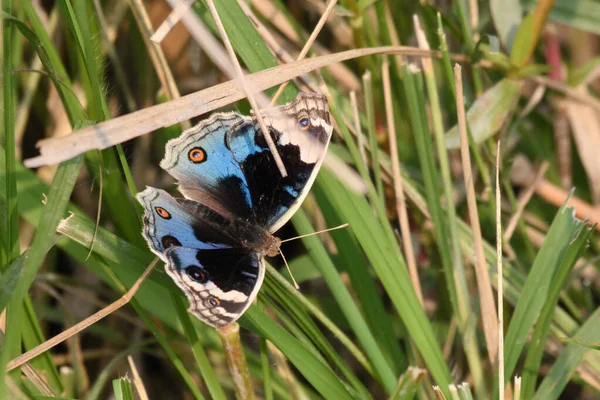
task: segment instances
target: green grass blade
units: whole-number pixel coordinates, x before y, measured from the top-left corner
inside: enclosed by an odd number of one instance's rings
[[[420,84],[419,76],[410,72],[407,67],[402,67],[407,100],[409,106],[410,118],[415,136],[415,140],[425,187],[427,203],[434,225],[441,263],[446,277],[446,282],[454,314],[460,318],[459,304],[457,298],[457,290],[454,280],[448,236],[446,221],[439,200],[441,193],[438,182],[440,182],[434,162],[433,148],[431,142],[427,122],[423,113],[425,105],[419,101],[423,88]]]
[[[563,350],[554,363],[539,387],[533,398],[535,400],[545,400],[558,399],[577,368],[581,363],[586,353],[590,352],[589,348],[580,345],[576,343],[569,343]],[[594,341],[596,342],[600,341],[600,308],[597,308],[576,333],[574,339],[590,342]]]
[[[382,353],[380,348],[358,308],[355,304],[350,294],[346,288],[332,262],[323,246],[317,237],[312,236],[302,239],[309,252],[314,259],[339,306],[353,329],[371,362],[387,392],[391,393],[395,385],[396,378]],[[295,227],[300,235],[311,233],[315,231],[310,222],[302,210],[299,210],[292,218]]]
[[[2,271],[14,260],[20,255],[19,218],[17,203],[17,185],[15,172],[16,160],[15,125],[16,95],[16,80],[13,71],[15,61],[14,57],[13,38],[14,27],[8,20],[2,20],[2,63],[3,67],[2,90],[2,101],[0,108],[2,115],[2,140],[6,147],[6,157],[3,166],[6,194],[5,198],[6,210],[6,249],[2,250],[3,258],[0,267]],[[12,329],[8,329],[0,352],[0,398],[9,396],[5,385],[5,366],[9,359],[16,356],[20,353],[21,341],[21,300],[15,297],[11,302],[6,311],[6,326],[12,326]],[[2,1],[2,11],[8,15],[12,13],[13,0]],[[21,374],[13,373],[14,378],[17,382]]]
[[[572,208],[563,205],[559,210],[547,234],[543,245],[540,249],[523,287],[508,329],[505,342],[505,374],[507,381],[511,377],[525,343],[525,339],[540,313],[548,296],[552,282],[560,265],[568,251],[571,242],[582,228],[584,222],[579,220],[574,217]]]
[[[429,372],[441,387],[446,387],[451,382],[448,368],[443,358],[439,345],[436,340],[431,326],[417,298],[413,288],[406,267],[397,257],[397,249],[392,249],[387,239],[387,235],[372,214],[371,207],[363,197],[351,192],[327,171],[321,171],[315,185],[339,211],[342,218],[350,224],[349,228],[354,234],[368,258],[407,329],[410,336],[423,356]]]
[[[113,380],[113,387],[115,398],[118,400],[134,400],[133,391],[130,380],[127,378],[121,378]]]
[[[44,215],[40,220],[36,234],[29,249],[28,256],[23,260],[22,269],[11,295],[10,306],[13,311],[21,309],[21,305],[36,275],[47,252],[54,243],[57,227],[63,216],[80,169],[82,161],[81,156],[60,164],[49,192],[47,202],[44,208]],[[8,360],[7,348],[3,348],[1,370],[5,371],[5,364]],[[21,315],[17,313],[16,320],[7,319],[13,327],[20,326]],[[3,373],[0,373],[0,379],[3,379]],[[20,336],[17,344],[20,344]]]
[[[252,306],[246,313],[246,316],[265,338],[271,342],[285,354],[286,356],[303,375],[321,394],[324,398],[335,399],[344,399],[351,398],[350,394],[341,382],[329,368],[309,351],[296,339],[277,324],[263,312]]]
[[[180,321],[181,321],[185,335],[193,353],[198,366],[212,399],[218,400],[222,399],[225,400],[226,396],[219,382],[201,343],[185,305],[182,296],[178,293],[174,292],[171,296]]]
[[[545,348],[546,341],[550,332],[550,326],[556,305],[559,299],[561,291],[565,285],[575,264],[582,254],[584,249],[589,244],[589,239],[594,232],[594,228],[583,224],[580,231],[576,233],[577,237],[571,242],[567,251],[556,271],[555,275],[552,279],[550,288],[533,333],[527,355],[523,372],[521,392],[523,398],[532,398]]]

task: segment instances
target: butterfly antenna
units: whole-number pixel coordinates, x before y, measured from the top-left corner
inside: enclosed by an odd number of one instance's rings
[[[335,227],[307,234],[294,237],[282,240],[281,239],[281,243],[299,239],[302,238],[320,234],[335,230],[342,229],[347,227],[350,225],[347,223]]]
[[[281,249],[278,249],[280,254],[281,255],[289,274],[293,282],[296,289],[299,290],[300,288],[295,279],[292,273],[285,257]]]

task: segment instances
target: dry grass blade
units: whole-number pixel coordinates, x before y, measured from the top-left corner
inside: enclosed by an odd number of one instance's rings
[[[22,371],[24,374],[39,391],[42,395],[52,397],[56,397],[56,395],[46,381],[29,363],[25,363],[22,367]]]
[[[132,139],[157,129],[173,125],[227,105],[244,98],[245,94],[236,81],[232,80],[179,98],[85,128],[63,137],[46,139],[38,142],[41,155],[24,161],[25,165],[30,168],[58,163],[93,149],[104,149]],[[306,73],[332,64],[364,56],[380,54],[401,54],[415,56],[440,56],[439,52],[424,51],[417,48],[400,46],[402,47],[382,47],[358,49],[307,59],[257,72],[246,76],[249,85],[257,91],[262,91]]]
[[[587,93],[581,91],[577,89],[573,88],[549,78],[542,76],[533,76],[528,79],[562,93],[566,95],[572,99],[587,105],[596,110],[597,112],[600,111],[600,101]]]
[[[466,190],[469,214],[473,235],[473,239],[475,251],[475,268],[477,283],[481,306],[481,315],[488,352],[488,356],[491,363],[495,363],[497,355],[498,343],[498,319],[484,253],[482,235],[477,207],[467,135],[467,131],[462,82],[462,71],[460,65],[456,64],[454,69],[456,86],[456,99],[458,118],[458,124],[460,136],[462,165]],[[498,203],[497,207],[501,207]]]
[[[545,161],[540,167],[533,181],[529,184],[527,188],[519,197],[516,211],[510,219],[506,227],[503,237],[504,242],[508,242],[512,236],[519,220],[527,204],[530,200],[533,195],[538,184],[541,182],[545,175],[546,171],[549,166],[549,162]]]
[[[207,0],[206,3],[215,22],[235,70],[237,77],[252,108],[254,110],[255,116],[275,162],[282,176],[284,177],[288,176],[285,165],[284,165],[269,131],[261,115],[260,110],[249,85],[247,84],[244,73],[238,60],[232,45],[228,37],[213,0]]]
[[[157,263],[159,258],[155,258],[149,265],[144,272],[124,295],[116,301],[89,317],[61,333],[39,345],[27,352],[14,359],[8,363],[7,370],[10,371],[20,366],[85,329],[105,317],[109,315],[129,302],[138,290],[144,281],[149,275]]]
[[[600,207],[592,205],[587,202],[572,195],[568,192],[545,179],[541,179],[538,184],[534,186],[535,193],[549,203],[559,207],[566,201],[566,205],[575,209],[576,216],[581,219],[589,219],[590,224],[596,224],[596,230],[600,231]],[[531,178],[534,174],[532,165],[524,158],[517,158],[513,164],[511,172],[511,181],[518,185],[527,185],[531,183]]]
[[[503,312],[503,280],[502,257],[502,243],[501,220],[501,195],[499,174],[500,166],[500,140],[497,144],[496,165],[496,240],[497,262],[497,296],[498,318],[498,361],[497,366],[498,370],[499,394],[499,399],[504,400],[504,352],[504,338],[503,333],[504,329]]]
[[[413,287],[422,306],[423,304],[423,298],[421,286],[417,270],[416,260],[412,244],[410,228],[406,206],[406,202],[402,185],[402,178],[399,160],[394,118],[389,70],[389,63],[386,58],[382,66],[382,72],[386,112],[392,169],[393,184],[396,201],[396,210],[399,218],[402,237],[402,243]]]
[[[146,390],[133,359],[129,354],[127,358],[133,377],[133,383],[138,395],[140,400],[149,400],[149,398]]]
[[[313,44],[328,18],[336,4],[337,4],[337,0],[330,0],[326,8],[314,29],[300,53],[297,58],[297,61],[304,59]],[[275,104],[280,95],[281,95],[287,86],[289,81],[281,85],[271,100],[271,104]]]
[[[579,156],[587,174],[592,199],[594,204],[600,204],[600,159],[598,156],[598,149],[600,149],[600,119],[597,111],[586,105],[567,100],[564,105],[566,116],[570,124],[572,133],[575,140]],[[587,88],[578,88],[583,93],[587,93]]]
[[[130,6],[147,50],[162,87],[168,99],[172,100],[180,97],[180,94],[162,48],[156,43],[150,40],[153,30],[149,15],[147,13],[142,0],[129,0]]]
[[[356,133],[357,138],[357,142],[363,163],[368,166],[368,163],[365,146],[365,139],[361,129],[360,118],[357,101],[356,95],[356,91],[350,91],[350,98],[353,111],[354,121],[354,126]]]
[[[161,43],[164,38],[179,21],[183,17],[184,13],[188,12],[195,0],[184,0],[178,4],[167,17],[155,32],[150,38],[151,41],[157,43]]]

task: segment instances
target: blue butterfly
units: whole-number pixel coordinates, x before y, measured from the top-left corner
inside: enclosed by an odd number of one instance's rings
[[[143,234],[151,250],[165,262],[167,272],[188,297],[190,304],[189,311],[208,325],[219,327],[232,323],[243,314],[255,298],[264,278],[265,270],[263,257],[278,255],[280,240],[272,234],[288,221],[300,206],[312,185],[324,158],[333,130],[326,97],[315,93],[300,93],[295,100],[285,105],[261,112],[288,174],[284,178],[277,167],[256,119],[236,113],[217,113],[167,143],[165,158],[160,162],[161,167],[178,180],[179,190],[186,198],[174,198],[165,191],[149,187],[136,196],[145,209]]]

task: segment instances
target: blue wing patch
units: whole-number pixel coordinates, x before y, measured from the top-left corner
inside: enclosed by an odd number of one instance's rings
[[[222,235],[212,235],[211,241],[206,239],[207,230],[210,238],[213,230],[209,224],[199,225],[200,221],[198,213],[191,210],[181,203],[182,199],[175,199],[163,190],[149,187],[136,196],[145,209],[143,235],[152,250],[164,260],[164,252],[169,248],[175,246],[181,246],[199,249],[216,249],[230,247],[233,243]],[[205,211],[212,214],[210,210]]]

